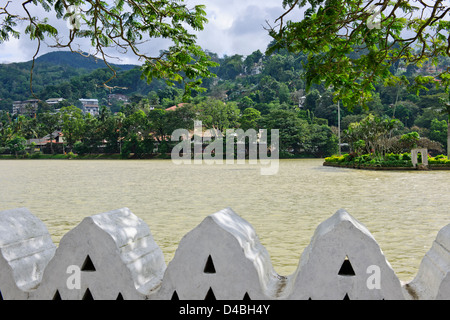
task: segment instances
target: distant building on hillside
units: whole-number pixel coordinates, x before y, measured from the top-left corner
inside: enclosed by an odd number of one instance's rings
[[[50,105],[54,105],[59,103],[63,101],[65,99],[61,98],[49,98],[51,99],[47,99],[46,102],[46,103]]]
[[[99,115],[99,108],[98,99],[79,99],[82,105],[82,109],[84,113],[85,114],[89,113],[93,116]]]
[[[184,106],[185,105],[187,104],[185,103],[180,103],[178,104],[165,109],[167,111],[172,111],[176,110],[176,109]]]
[[[123,94],[109,94],[108,97],[108,103],[111,104],[115,101],[121,101],[128,104],[129,100],[127,96]]]
[[[36,115],[38,108],[38,101],[40,100],[34,99],[29,99],[31,100],[19,101],[14,101],[13,103],[13,107],[12,114],[25,115],[29,115],[27,116],[33,117]]]
[[[61,131],[57,130],[58,131],[54,131],[51,135],[49,134],[41,138],[33,139],[29,139],[26,143],[29,148],[34,147],[34,152],[44,152],[47,148],[47,152],[51,150],[50,144],[53,144],[53,147],[54,151],[59,150],[59,152],[63,152],[64,147],[63,145],[65,141],[63,134]]]

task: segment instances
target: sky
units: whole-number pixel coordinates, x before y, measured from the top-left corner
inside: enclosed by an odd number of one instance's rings
[[[272,23],[283,13],[282,0],[185,0],[189,7],[198,4],[206,5],[207,17],[209,21],[205,26],[204,30],[197,33],[197,44],[206,50],[216,53],[220,56],[237,54],[248,55],[257,50],[264,51],[271,39],[264,27],[268,27],[266,21]],[[7,42],[0,44],[0,63],[21,62],[31,60],[37,48],[37,42],[32,42],[23,34],[20,39],[11,39]],[[147,53],[156,54],[167,46],[167,42],[157,39],[146,43],[141,50]],[[119,54],[114,51],[114,56],[121,58],[110,62],[116,63],[130,63],[135,64],[140,63],[130,54]],[[68,29],[67,22],[49,17],[49,23],[53,23],[60,33]],[[48,46],[54,43],[49,41],[41,44],[40,55],[57,49]],[[41,17],[49,14],[42,10],[29,5],[32,13]],[[22,1],[13,1],[8,8],[21,10],[20,5]],[[0,5],[4,4],[5,0],[0,0]],[[24,24],[21,29],[25,28]]]

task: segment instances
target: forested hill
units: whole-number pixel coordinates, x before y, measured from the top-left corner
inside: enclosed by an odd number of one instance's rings
[[[102,60],[97,58],[93,56],[84,56],[78,53],[63,51],[57,51],[44,54],[40,56],[36,59],[36,65],[48,63],[54,65],[64,66],[71,67],[77,69],[84,69],[87,71],[92,71],[101,68],[105,68],[105,64]],[[124,71],[132,69],[136,67],[136,65],[126,64],[116,64],[112,63],[111,65],[118,70]]]
[[[119,111],[131,119],[141,111],[147,113],[154,108],[167,108],[182,102],[190,102],[192,106],[203,107],[205,122],[211,118],[219,116],[220,120],[244,128],[255,128],[260,125],[266,128],[280,128],[282,144],[298,148],[302,140],[302,148],[314,153],[319,145],[338,145],[331,138],[330,132],[337,136],[338,108],[333,99],[332,92],[323,86],[314,86],[306,93],[303,77],[303,64],[307,56],[280,51],[267,56],[258,50],[247,56],[237,55],[220,57],[209,51],[210,58],[220,64],[211,71],[218,77],[203,80],[204,92],[194,92],[189,101],[184,98],[182,85],[170,87],[162,80],[155,80],[149,84],[141,78],[140,67],[127,66],[117,72],[117,77],[107,85],[121,87],[111,91],[100,85],[111,77],[112,71],[102,67],[102,63],[60,53],[44,55],[36,63],[33,75],[33,91],[40,100],[60,97],[65,99],[57,108],[73,105],[79,106],[79,98],[97,98],[101,106],[106,106],[114,113]],[[438,111],[450,96],[441,88],[431,85],[421,91],[419,96],[402,84],[395,86],[377,85],[373,100],[367,103],[367,110],[356,104],[351,111],[340,107],[341,133],[352,123],[359,122],[370,114],[382,119],[396,119],[401,121],[400,133],[417,132],[422,136],[438,142],[446,149],[447,117]],[[12,111],[12,101],[31,99],[29,84],[31,62],[0,65],[0,110]],[[439,58],[437,65],[425,65],[420,68],[398,64],[392,67],[392,72],[413,82],[413,78],[419,73],[435,77],[450,66],[450,58]],[[113,101],[108,98],[109,93],[123,94],[129,97],[129,105],[119,100]],[[37,113],[52,112],[54,107],[41,103]],[[311,126],[309,135],[305,133],[305,121]],[[7,115],[3,119],[12,119]]]
[[[64,92],[64,83],[70,83],[71,80],[78,79],[82,85],[87,85],[86,81],[90,81],[92,77],[96,77],[96,71],[107,68],[103,61],[91,56],[85,57],[79,54],[66,51],[49,52],[41,56],[36,59],[33,71],[33,92],[38,95],[40,99],[48,99],[47,95],[56,94],[51,97],[62,97],[69,92]],[[11,101],[18,100],[25,100],[32,97],[30,90],[30,73],[32,61],[17,63],[0,64],[0,98],[2,101],[0,109],[8,110]],[[124,72],[139,67],[134,65],[129,65],[111,64],[116,70]],[[50,92],[54,87],[56,87],[63,92]],[[89,77],[90,73],[93,76]]]
[[[205,93],[198,94],[194,92],[194,102],[206,96],[223,101],[235,102],[242,111],[249,107],[256,109],[264,115],[275,109],[294,110],[299,108],[310,113],[312,117],[325,119],[329,126],[337,126],[337,106],[332,100],[331,92],[320,86],[315,87],[307,93],[302,90],[305,86],[302,77],[302,63],[307,58],[301,54],[296,55],[285,52],[277,52],[267,57],[258,50],[247,56],[237,55],[220,57],[216,54],[208,52],[212,59],[221,65],[212,70],[218,77],[213,79],[204,79]],[[44,55],[37,59],[33,77],[33,91],[42,100],[61,97],[69,104],[76,104],[80,98],[97,98],[102,105],[108,105],[114,112],[119,111],[120,106],[107,104],[110,91],[99,85],[110,78],[112,72],[105,68],[102,62],[84,58],[77,54],[65,52],[55,52]],[[355,106],[352,112],[341,108],[341,126],[344,130],[349,123],[361,120],[369,112],[379,116],[396,117],[408,128],[415,126],[429,130],[433,119],[442,120],[446,118],[435,111],[443,99],[448,99],[448,95],[443,90],[430,85],[428,90],[422,90],[419,96],[402,86],[392,87],[379,85],[373,100],[368,104],[369,110],[364,110],[359,106]],[[108,84],[127,89],[117,89],[112,92],[128,95],[135,104],[144,99],[148,103],[166,108],[183,101],[183,91],[181,87],[167,87],[164,81],[155,80],[150,85],[141,79],[141,72],[138,66],[118,66],[118,77]],[[0,109],[12,111],[12,101],[31,99],[29,84],[31,62],[0,65]],[[406,67],[396,64],[394,72],[399,75],[403,75],[411,80],[418,72],[433,76],[450,65],[449,58],[441,58],[437,66],[426,65],[422,68]]]

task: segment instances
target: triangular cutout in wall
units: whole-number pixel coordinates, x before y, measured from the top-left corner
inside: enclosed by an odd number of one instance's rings
[[[58,289],[55,293],[52,300],[62,300],[61,296]]]
[[[176,290],[175,290],[172,295],[171,300],[176,301],[180,300],[179,299],[179,297]]]
[[[355,273],[350,261],[348,258],[348,256],[346,256],[344,261],[341,266],[340,271],[339,269],[338,275],[345,276],[355,276]]]
[[[94,300],[94,299],[88,287],[87,289],[83,296],[82,300]]]
[[[216,299],[216,298],[213,291],[211,287],[210,287],[204,300],[209,301],[215,301]]]
[[[206,263],[204,269],[204,273],[208,273],[211,274],[216,273],[215,267],[212,259],[211,255],[209,255]]]
[[[91,272],[96,271],[96,269],[89,255],[88,254],[81,268],[81,271],[87,271]]]

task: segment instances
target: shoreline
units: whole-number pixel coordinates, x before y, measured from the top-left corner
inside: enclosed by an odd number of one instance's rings
[[[155,155],[140,157],[131,156],[129,157],[123,157],[119,154],[94,154],[88,155],[66,154],[57,154],[53,155],[49,154],[40,154],[37,156],[30,155],[28,156],[22,156],[16,157],[13,155],[2,154],[4,155],[0,155],[0,160],[171,160],[171,154],[163,155],[159,154]],[[294,156],[292,157],[278,157],[279,160],[290,160],[313,159],[319,160],[325,158],[321,157],[303,156]],[[226,160],[225,156],[222,160]],[[270,156],[267,160],[271,160]],[[237,158],[233,158],[236,160]]]
[[[402,171],[417,171],[438,170],[450,170],[450,166],[429,165],[426,167],[420,165],[416,167],[395,167],[369,166],[354,164],[343,164],[327,162],[323,162],[323,166],[337,167],[342,168],[354,169],[365,170],[378,170],[393,171],[397,170]]]

